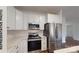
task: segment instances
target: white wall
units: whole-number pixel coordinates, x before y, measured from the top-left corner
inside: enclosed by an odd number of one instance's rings
[[[79,23],[72,22],[72,24],[68,26],[67,27],[67,36],[72,36],[75,40],[79,40]]]
[[[74,7],[70,6],[72,7],[63,7],[62,11],[63,15],[66,19],[67,24],[68,22],[67,29],[67,36],[71,36],[74,37],[75,40],[79,40],[79,7]]]

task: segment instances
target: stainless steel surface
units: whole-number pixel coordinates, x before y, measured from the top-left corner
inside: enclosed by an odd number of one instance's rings
[[[2,37],[3,39],[2,34],[2,24],[3,26],[2,19],[2,10],[0,10],[0,49],[2,49]]]
[[[28,40],[40,39],[42,38],[38,35],[40,34],[34,33],[29,33],[28,36]]]
[[[47,44],[48,46],[49,52],[51,52],[56,49],[60,49],[62,46],[62,24],[56,23],[49,23],[45,24],[44,34],[47,38],[48,42]]]
[[[38,24],[29,23],[28,25],[28,29],[33,30],[37,29],[38,31],[40,29],[40,25]]]
[[[57,32],[58,38],[56,38],[56,49],[58,49],[62,48],[62,24],[56,24],[57,28]]]
[[[55,33],[54,35],[55,31],[55,24],[54,23],[50,24],[49,25],[49,40],[48,38],[49,44],[48,48],[52,50],[53,50],[54,45],[53,47],[53,45],[55,41]]]

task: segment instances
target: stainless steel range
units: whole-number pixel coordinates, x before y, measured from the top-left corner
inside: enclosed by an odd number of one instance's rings
[[[42,38],[38,35],[40,34],[34,33],[29,33],[28,37],[29,41],[31,39],[40,39]]]
[[[41,36],[40,38],[39,34],[35,33],[29,33],[28,38],[28,52],[31,51],[41,50]]]

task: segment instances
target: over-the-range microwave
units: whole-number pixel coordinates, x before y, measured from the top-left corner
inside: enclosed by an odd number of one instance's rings
[[[40,25],[38,24],[29,23],[28,25],[28,29],[39,29],[40,27]]]

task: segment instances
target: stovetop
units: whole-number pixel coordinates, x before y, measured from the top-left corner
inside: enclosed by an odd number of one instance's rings
[[[37,37],[28,37],[28,39],[41,39],[41,37],[39,36]]]
[[[40,34],[34,33],[29,33],[28,38],[29,39],[40,39],[42,38],[38,35]]]

